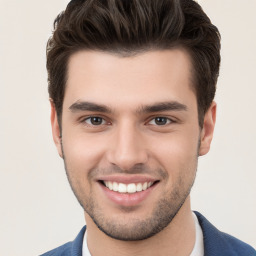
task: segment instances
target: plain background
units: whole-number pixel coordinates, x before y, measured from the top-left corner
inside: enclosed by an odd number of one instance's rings
[[[66,178],[62,161],[59,157],[52,142],[49,116],[50,112],[47,90],[47,76],[45,66],[45,50],[46,42],[51,33],[53,20],[58,13],[65,8],[68,1],[60,0],[49,1],[17,0],[0,0],[0,132],[0,255],[11,256],[22,256],[37,255],[73,239],[84,224],[83,212],[72,193]],[[210,153],[204,157],[200,158],[197,179],[192,192],[192,208],[201,212],[218,228],[239,238],[256,247],[256,188],[255,184],[256,176],[256,70],[256,0],[202,0],[201,5],[222,34],[222,63],[217,92],[218,114],[215,135]]]

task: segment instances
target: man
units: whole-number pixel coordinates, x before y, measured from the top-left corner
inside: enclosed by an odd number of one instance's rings
[[[47,63],[51,109],[51,119],[53,136],[59,155],[63,158],[68,179],[76,197],[84,210],[86,225],[80,232],[75,240],[43,255],[112,255],[199,255],[233,255],[247,256],[256,255],[256,251],[248,245],[216,229],[198,212],[192,213],[190,205],[190,193],[196,174],[198,156],[205,155],[209,151],[214,129],[216,114],[216,105],[214,99],[220,61],[220,36],[218,31],[197,3],[191,0],[73,0],[55,20],[55,30],[47,45]]]

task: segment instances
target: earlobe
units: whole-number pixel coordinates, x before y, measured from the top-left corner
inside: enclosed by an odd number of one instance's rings
[[[215,102],[212,102],[211,106],[210,107],[206,113],[204,119],[204,121],[201,133],[201,140],[199,152],[199,156],[201,156],[206,154],[209,152],[211,143],[213,136],[216,119],[216,110],[217,106]]]
[[[52,134],[54,142],[57,148],[59,154],[62,159],[63,157],[62,153],[61,140],[61,130],[59,125],[58,118],[55,106],[52,100],[50,98],[51,110],[51,118]]]

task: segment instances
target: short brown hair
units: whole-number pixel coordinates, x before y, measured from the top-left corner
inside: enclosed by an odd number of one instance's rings
[[[53,35],[48,41],[47,52],[48,89],[50,98],[53,100],[59,119],[62,113],[62,108],[67,78],[67,68],[69,59],[72,54],[80,50],[96,50],[112,52],[125,56],[129,56],[133,54],[148,50],[169,49],[176,47],[181,47],[188,51],[192,59],[193,71],[193,82],[197,100],[199,120],[199,124],[202,128],[205,113],[210,106],[214,98],[219,71],[220,59],[220,35],[218,30],[212,23],[199,4],[192,0],[72,0],[64,11],[58,15],[54,22],[54,30]]]

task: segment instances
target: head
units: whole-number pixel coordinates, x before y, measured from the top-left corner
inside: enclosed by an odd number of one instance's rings
[[[181,48],[187,51],[190,56],[192,64],[193,80],[192,86],[197,98],[199,125],[202,127],[204,115],[210,106],[214,98],[215,94],[220,62],[220,35],[217,28],[213,25],[208,17],[194,0],[141,0],[123,1],[77,0],[72,0],[64,11],[55,19],[53,36],[49,39],[47,47],[47,54],[48,86],[49,95],[55,105],[60,124],[67,77],[68,62],[73,54],[81,50],[92,50],[109,52],[123,56],[131,56],[145,51]]]
[[[220,61],[220,44],[218,31],[197,3],[191,0],[137,0],[81,1],[77,0],[70,2],[66,10],[58,16],[55,22],[55,31],[47,46],[47,66],[49,78],[49,92],[52,103],[52,118],[53,136],[60,155],[64,159],[67,175],[72,188],[78,200],[84,209],[88,227],[95,225],[107,235],[120,240],[141,240],[157,234],[169,225],[174,217],[182,210],[188,210],[188,197],[195,178],[198,155],[206,154],[209,149],[215,121],[215,106],[213,102]]]

